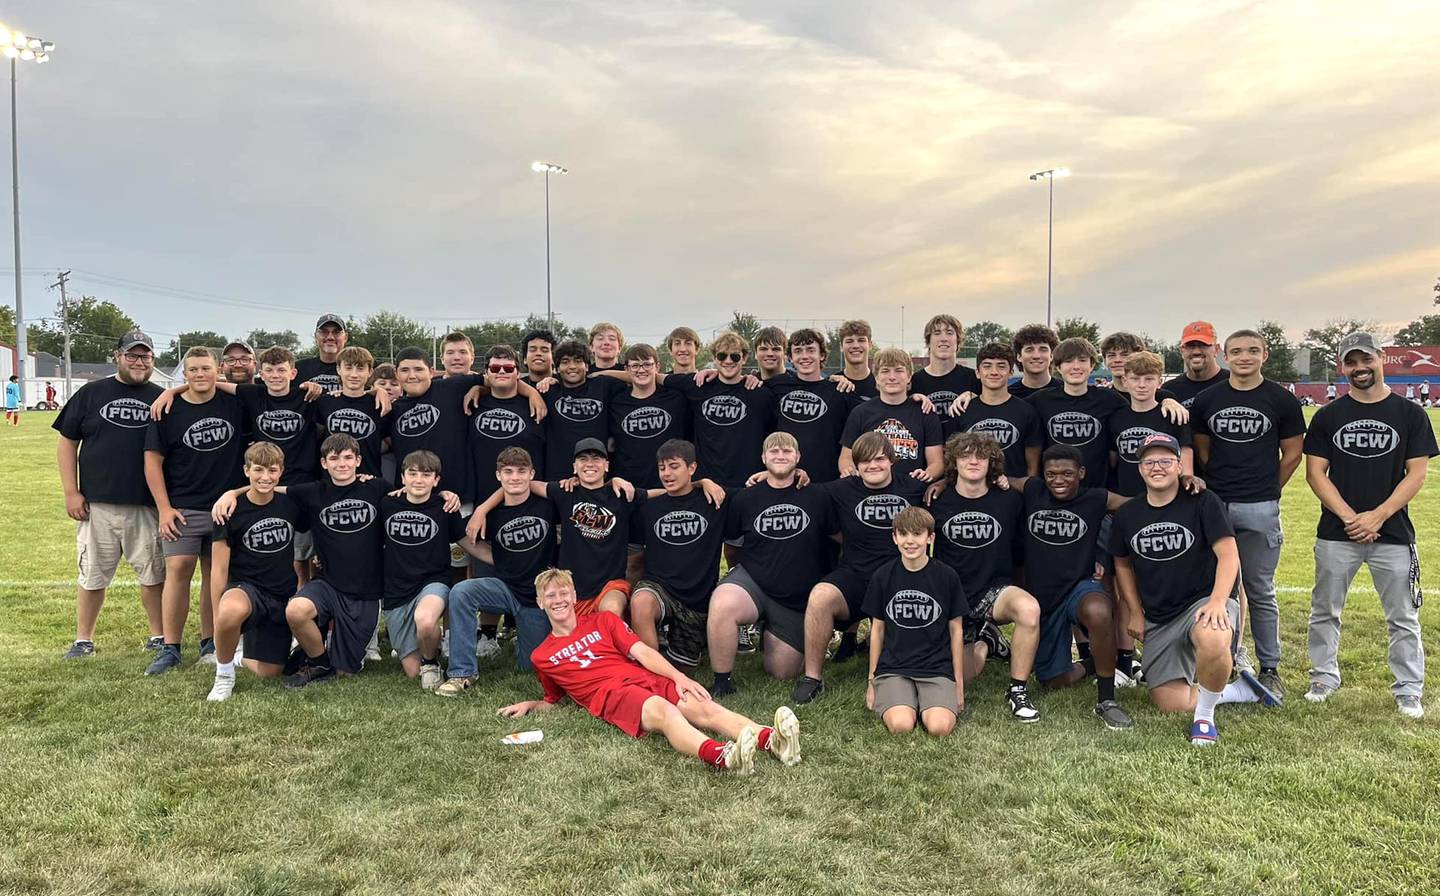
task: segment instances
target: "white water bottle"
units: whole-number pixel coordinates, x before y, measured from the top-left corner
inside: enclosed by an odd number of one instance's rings
[[[502,744],[507,745],[527,745],[541,742],[544,738],[543,731],[538,729],[508,734],[502,738]]]

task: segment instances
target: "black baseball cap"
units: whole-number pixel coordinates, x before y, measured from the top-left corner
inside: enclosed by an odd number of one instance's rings
[[[117,345],[118,350],[123,351],[128,351],[136,346],[142,345],[152,350],[152,352],[154,347],[152,338],[147,334],[137,329],[126,333],[118,340]]]
[[[596,438],[588,438],[582,439],[576,443],[572,457],[577,457],[585,453],[597,453],[608,458],[608,452],[604,442]]]
[[[1160,448],[1170,451],[1177,457],[1181,457],[1181,447],[1177,439],[1168,433],[1160,432],[1153,432],[1143,440],[1137,456],[1143,457],[1146,452],[1153,448]]]
[[[346,330],[346,325],[344,320],[340,317],[332,313],[327,313],[319,317],[315,325],[315,330],[319,330],[328,324],[334,324],[342,330]]]

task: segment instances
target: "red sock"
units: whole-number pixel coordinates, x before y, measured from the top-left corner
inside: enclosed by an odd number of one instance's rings
[[[723,768],[724,760],[724,744],[714,739],[706,739],[699,747],[698,756],[704,762],[717,768]]]
[[[757,749],[761,751],[767,751],[774,731],[773,727],[766,726],[759,729],[757,740]]]

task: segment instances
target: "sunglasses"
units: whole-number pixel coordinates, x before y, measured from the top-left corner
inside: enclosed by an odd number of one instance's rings
[[[717,361],[739,362],[743,360],[744,356],[741,352],[730,352],[728,353],[717,353],[715,357]]]
[[[495,374],[507,374],[514,373],[517,369],[516,364],[512,363],[505,364],[499,363],[489,363],[488,368],[489,372]]]

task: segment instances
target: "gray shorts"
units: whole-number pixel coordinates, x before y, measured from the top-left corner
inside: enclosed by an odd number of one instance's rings
[[[1194,602],[1175,618],[1161,625],[1151,625],[1147,623],[1143,643],[1143,672],[1147,686],[1153,687],[1175,680],[1184,680],[1192,686],[1195,682],[1196,660],[1194,646],[1189,636],[1195,624],[1195,613],[1210,600],[1207,596]],[[1227,601],[1226,608],[1232,631],[1238,629],[1240,618],[1239,602],[1232,598]]]
[[[179,526],[180,538],[174,541],[167,540],[162,537],[161,544],[162,553],[165,558],[181,556],[199,556],[210,547],[215,527],[208,510],[178,509],[185,519]]]
[[[296,562],[303,562],[308,561],[315,557],[316,553],[313,533],[309,532],[294,531],[293,540],[294,550],[293,557]]]
[[[404,658],[420,649],[417,627],[415,623],[415,611],[420,599],[428,595],[438,596],[447,606],[450,588],[448,584],[433,582],[422,587],[410,600],[396,608],[383,610],[387,630],[391,644],[399,658]],[[444,621],[446,614],[443,607],[439,619]]]
[[[764,591],[741,564],[732,568],[720,584],[731,584],[745,591],[757,608],[759,618],[764,624],[765,631],[797,651],[804,652],[804,611],[790,608],[779,603]]]
[[[952,678],[939,676],[933,677],[915,677],[892,674],[883,674],[875,676],[874,683],[875,698],[873,711],[882,715],[891,708],[905,706],[922,713],[931,708],[944,708],[955,714],[958,709],[956,698],[956,683]]]

